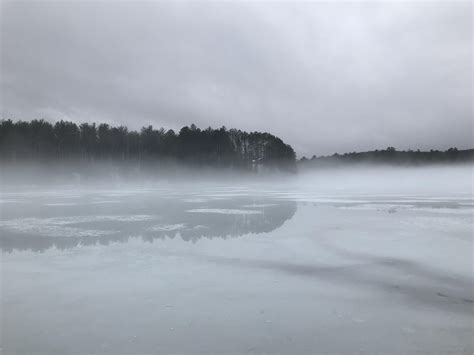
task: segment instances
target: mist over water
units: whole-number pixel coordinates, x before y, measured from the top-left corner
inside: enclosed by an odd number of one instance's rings
[[[4,1],[0,7],[0,355],[335,355],[474,354],[474,162],[472,102],[472,2],[466,1],[76,1]]]
[[[237,175],[190,169],[171,174],[124,177],[118,172],[99,172],[89,179],[71,169],[54,181],[47,172],[27,167],[29,173],[2,170],[0,202],[0,247],[2,251],[2,351],[7,354],[210,354],[243,354],[378,353],[469,354],[473,352],[473,210],[473,166],[411,168],[362,166],[355,168],[322,169],[293,175]]]

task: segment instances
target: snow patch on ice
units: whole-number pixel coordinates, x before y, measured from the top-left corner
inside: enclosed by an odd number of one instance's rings
[[[65,202],[61,203],[47,203],[42,205],[44,206],[53,207],[70,206],[75,206],[80,204],[78,203],[68,202]]]
[[[60,237],[74,237],[101,236],[116,233],[116,231],[110,230],[100,230],[75,227],[69,225],[76,224],[109,221],[129,222],[146,221],[156,219],[156,217],[147,215],[119,215],[117,216],[78,216],[64,217],[42,218],[36,218],[32,217],[16,219],[12,220],[0,221],[0,229],[20,233],[34,234],[43,236]]]
[[[275,206],[278,204],[247,204],[249,205],[244,205],[241,207],[250,208],[263,208],[268,207]]]
[[[183,199],[183,202],[192,203],[202,203],[207,201],[207,199],[199,198],[186,198],[188,199]]]
[[[15,199],[0,199],[0,204],[21,203],[26,203],[27,201]]]
[[[473,209],[471,208],[442,208],[432,207],[424,208],[419,207],[415,208],[412,208],[417,211],[434,213],[447,214],[473,215]]]
[[[25,218],[21,219],[0,222],[0,228],[10,231],[18,233],[32,234],[34,235],[54,237],[94,237],[112,234],[116,231],[104,230],[86,229],[68,226],[63,223],[55,223],[50,219]]]
[[[205,229],[209,229],[209,227],[202,225],[195,225],[197,226],[193,226],[192,229],[195,230]]]
[[[202,208],[204,209],[195,209],[187,210],[187,212],[196,213],[202,213],[223,214],[236,215],[255,214],[260,214],[261,212],[262,211],[252,210],[231,209],[206,209]]]
[[[181,223],[180,224],[164,225],[156,225],[149,228],[150,231],[170,231],[179,230],[185,228],[185,224]]]

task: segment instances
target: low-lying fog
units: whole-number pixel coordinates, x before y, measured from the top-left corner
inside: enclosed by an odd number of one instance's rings
[[[201,177],[199,171],[186,171],[186,177],[123,179],[109,174],[102,179],[87,180],[76,172],[70,174],[70,181],[61,185],[33,170],[22,170],[16,178],[13,171],[2,171],[0,203],[1,291],[1,351],[6,354],[392,354],[473,354],[473,166],[458,167],[333,169],[289,176],[233,176],[229,174]]]

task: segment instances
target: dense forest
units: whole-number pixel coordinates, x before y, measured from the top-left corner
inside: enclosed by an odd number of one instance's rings
[[[174,162],[188,166],[199,166],[227,168],[252,171],[261,170],[276,170],[294,172],[296,168],[295,153],[291,146],[272,134],[256,132],[249,133],[235,129],[228,130],[224,127],[217,129],[200,129],[194,125],[182,127],[178,133],[172,130],[155,129],[151,126],[144,127],[139,131],[130,130],[123,126],[114,127],[108,124],[83,123],[78,125],[76,123],[62,120],[53,124],[44,120],[20,121],[0,120],[0,158],[3,162],[42,161],[68,161],[79,160],[83,162],[111,161],[134,162],[146,162],[152,165],[155,162]]]
[[[445,151],[436,150],[424,151],[416,150],[398,151],[393,147],[389,147],[384,150],[379,150],[364,152],[354,152],[342,154],[334,154],[330,156],[314,156],[310,159],[303,157],[298,162],[298,166],[302,168],[312,168],[329,167],[342,165],[361,164],[379,164],[402,165],[421,165],[432,164],[455,163],[463,163],[474,162],[474,149],[462,150],[455,148],[450,148]]]

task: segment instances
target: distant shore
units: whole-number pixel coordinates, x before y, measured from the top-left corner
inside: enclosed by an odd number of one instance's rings
[[[399,151],[392,147],[382,150],[378,150],[363,152],[355,152],[340,154],[335,154],[328,156],[314,156],[310,159],[303,157],[296,162],[299,169],[342,167],[361,165],[373,165],[406,166],[416,167],[416,166],[439,165],[466,164],[470,164],[474,163],[474,149],[459,150],[456,148],[450,148],[444,151],[437,150],[423,151],[417,150]]]

